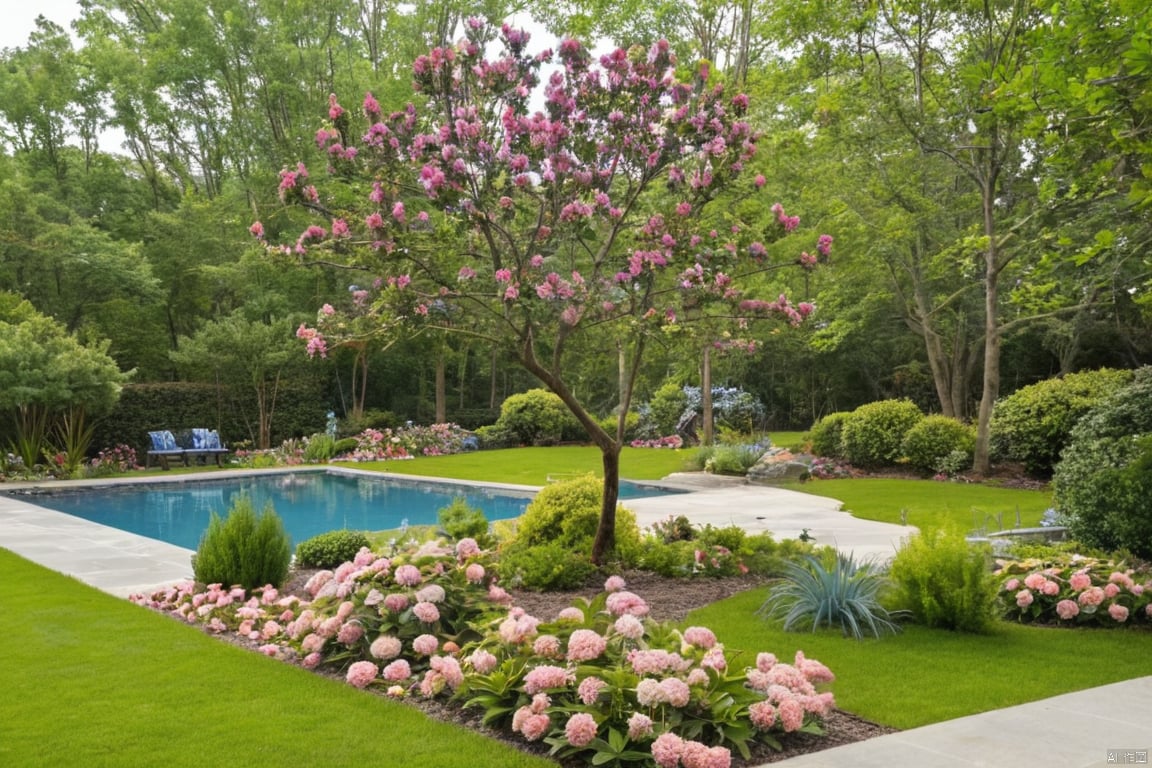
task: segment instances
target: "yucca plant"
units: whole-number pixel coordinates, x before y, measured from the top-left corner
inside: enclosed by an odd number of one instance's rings
[[[884,608],[880,599],[889,586],[888,579],[875,563],[856,561],[854,555],[836,552],[834,560],[809,556],[799,561],[786,564],[784,579],[771,589],[769,596],[756,612],[767,619],[783,619],[783,630],[794,631],[808,627],[813,631],[822,626],[839,626],[844,635],[859,639],[869,635],[878,637],[885,633],[897,633],[900,627],[892,620],[898,617]]]

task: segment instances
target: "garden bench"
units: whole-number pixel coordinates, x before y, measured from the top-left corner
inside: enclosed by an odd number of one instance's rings
[[[151,443],[151,449],[147,452],[145,468],[150,467],[153,459],[157,460],[162,469],[166,470],[170,469],[170,462],[174,460],[183,465],[187,465],[187,459],[184,449],[179,446],[171,431],[166,430],[148,432]]]
[[[223,457],[229,453],[229,449],[223,446],[217,431],[201,428],[194,428],[182,432],[176,441],[178,446],[182,449],[185,459],[189,462],[195,462],[206,464],[212,459],[218,467],[223,467]]]

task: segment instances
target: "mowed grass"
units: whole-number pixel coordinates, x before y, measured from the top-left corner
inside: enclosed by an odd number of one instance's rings
[[[1038,525],[1043,512],[1052,505],[1051,491],[1015,489],[968,483],[876,478],[820,480],[786,485],[790,489],[841,500],[845,510],[860,518],[899,524],[903,522],[920,528],[953,527],[965,531],[980,528],[990,531],[1018,526],[1029,527]]]
[[[531,757],[468,730],[428,719],[418,710],[214,639],[195,628],[96,590],[0,549],[0,610],[5,620],[0,642],[0,766],[215,766],[235,763],[284,766],[356,765],[544,768],[554,763]]]
[[[756,652],[769,651],[790,664],[797,650],[828,665],[838,678],[831,687],[840,708],[884,725],[906,729],[1152,674],[1152,633],[1145,629],[1053,629],[998,622],[993,633],[979,636],[908,625],[899,635],[861,641],[850,640],[833,631],[785,633],[778,623],[769,623],[754,614],[768,593],[767,588],[751,590],[692,612],[684,624],[710,626],[724,644],[731,664],[737,667],[753,665]],[[738,657],[734,649],[747,651]]]

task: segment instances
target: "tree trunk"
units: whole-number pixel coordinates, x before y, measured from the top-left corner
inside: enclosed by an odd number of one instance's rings
[[[706,446],[714,444],[714,430],[711,365],[710,354],[710,346],[705,346],[703,350],[701,380],[702,419],[701,430],[701,444]]]
[[[621,445],[614,442],[610,447],[606,445],[601,446],[604,477],[603,488],[603,499],[600,519],[593,545],[591,555],[592,562],[597,565],[602,565],[615,548],[616,509],[619,495],[619,464]]]
[[[437,355],[435,366],[435,412],[434,421],[438,424],[446,423],[446,356],[442,348]]]
[[[990,421],[994,404],[999,392],[1000,378],[1000,331],[998,319],[998,299],[999,259],[993,210],[995,185],[991,178],[983,187],[984,227],[988,242],[985,252],[985,330],[983,390],[978,412],[977,431],[973,469],[976,474],[984,476],[990,474]]]

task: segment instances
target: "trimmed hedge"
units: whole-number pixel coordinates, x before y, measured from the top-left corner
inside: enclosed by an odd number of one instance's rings
[[[843,424],[841,440],[843,456],[851,464],[864,468],[890,466],[895,465],[902,456],[902,448],[905,435],[924,417],[918,406],[909,399],[872,402],[857,408]]]
[[[929,415],[912,427],[905,436],[901,450],[911,466],[925,472],[940,472],[942,462],[955,452],[966,454],[970,465],[974,451],[975,441],[975,430],[970,426],[950,417],[939,415]]]

